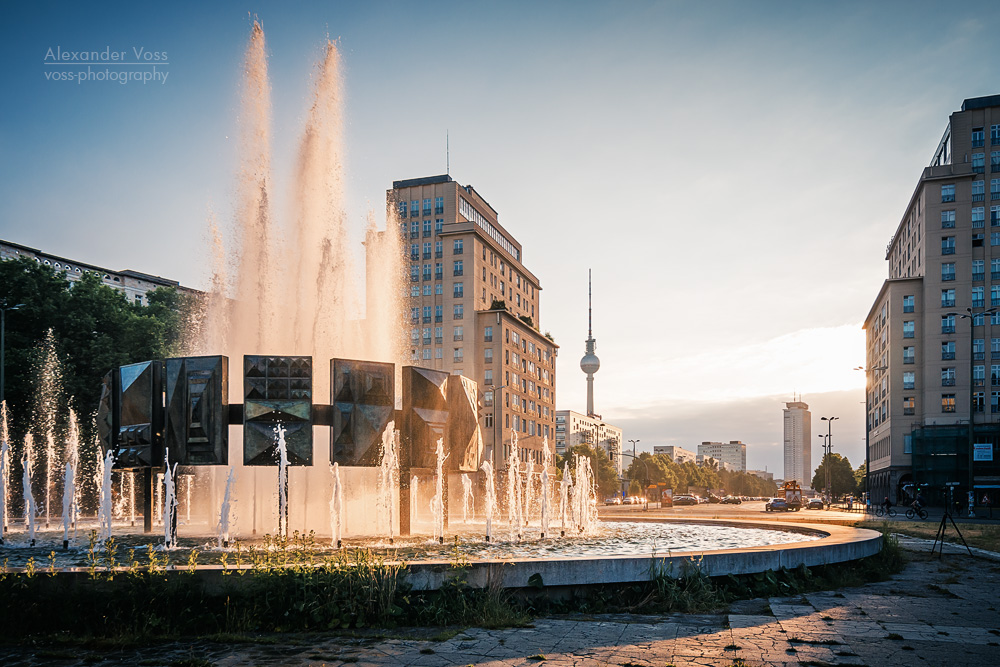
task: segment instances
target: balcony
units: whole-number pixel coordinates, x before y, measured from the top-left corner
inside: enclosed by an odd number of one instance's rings
[[[1000,192],[991,192],[991,201],[993,201],[1000,200]]]
[[[985,194],[983,193],[976,193],[972,194],[972,201],[975,202],[981,202],[985,200]]]
[[[428,238],[432,235],[430,229],[424,229],[422,234],[424,238]]]
[[[974,272],[972,275],[972,280],[975,281],[983,281],[984,279],[985,274],[982,272]],[[996,279],[995,277],[992,279]]]
[[[985,360],[985,352],[980,351],[982,352],[974,352],[973,355],[973,359],[976,360]]]
[[[453,276],[457,277],[462,275],[463,277],[464,273],[463,269],[455,269],[453,272]]]
[[[413,217],[418,217],[419,215],[419,209],[413,209],[412,211],[411,209],[410,216]]]
[[[915,414],[915,409],[911,407],[907,407],[903,408],[903,415],[906,416],[911,416]]]
[[[985,172],[985,166],[983,165],[974,165],[971,169],[972,173],[974,173],[981,174]]]
[[[903,364],[910,365],[914,364],[915,362],[915,358],[911,356],[907,357],[903,357]]]
[[[915,383],[908,383],[904,382],[903,385],[903,389],[906,390],[911,390],[915,389]]]
[[[975,308],[981,308],[985,306],[985,299],[975,299],[975,297],[972,301],[972,307]]]
[[[942,351],[941,355],[941,359],[944,360],[953,360],[957,357],[955,352],[948,352]]]
[[[941,248],[941,254],[944,255],[950,255],[955,254],[956,250],[954,246],[947,246]]]
[[[460,334],[453,336],[453,341],[456,342],[460,342],[464,340],[464,335]]]
[[[464,249],[463,247],[453,248],[453,255],[460,255],[464,254]]]
[[[434,277],[435,280],[442,280],[443,278],[443,272],[435,272]]]
[[[941,299],[941,308],[954,308],[956,303],[954,298],[948,299]],[[908,311],[911,312],[913,311]]]
[[[443,337],[435,337],[434,342],[439,345],[443,343]]]
[[[413,239],[419,238],[419,231],[411,231],[410,234],[410,238]]]
[[[423,214],[425,217],[429,217],[431,214],[431,208],[424,208],[423,210]]]
[[[462,312],[458,312],[453,314],[453,319],[456,320],[460,320],[464,319],[464,315]]]
[[[977,148],[984,147],[985,143],[985,139],[982,138],[978,139],[971,139],[971,148]]]
[[[983,229],[985,226],[985,222],[982,218],[978,220],[971,220],[971,228],[976,229]]]
[[[954,386],[955,386],[955,379],[953,378],[942,378],[941,382],[941,386],[947,387]]]
[[[941,334],[951,334],[955,333],[956,329],[955,325],[942,325],[941,330]]]

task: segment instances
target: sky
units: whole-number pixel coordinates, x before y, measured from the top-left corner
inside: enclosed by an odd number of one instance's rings
[[[262,20],[267,39],[273,103],[273,169],[280,208],[310,99],[311,79],[327,37],[337,40],[344,60],[346,197],[359,242],[367,212],[381,214],[391,181],[445,173],[482,193],[523,247],[523,264],[541,280],[540,328],[553,334],[559,348],[557,408],[585,411],[585,379],[579,367],[587,331],[587,270],[593,270],[593,324],[602,366],[595,380],[595,409],[646,452],[659,443],[694,449],[700,441],[745,441],[748,466],[782,474],[782,404],[799,394],[813,412],[813,461],[820,459],[819,416],[835,416],[832,445],[856,466],[864,461],[864,392],[862,322],[887,273],[884,251],[951,114],[965,98],[1000,93],[991,55],[1000,17],[991,2],[631,2],[335,2],[103,3],[22,3],[6,7],[0,42],[4,101],[0,106],[0,238],[95,265],[154,273],[200,289],[208,286],[207,220],[233,220],[241,64],[253,16]],[[52,81],[45,54],[56,47],[65,51],[122,50],[130,57],[159,57],[158,79],[144,82]]]

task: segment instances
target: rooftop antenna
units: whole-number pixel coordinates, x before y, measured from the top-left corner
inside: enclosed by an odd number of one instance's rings
[[[450,139],[449,132],[446,128],[446,174],[450,176]]]
[[[592,338],[592,270],[588,268],[588,338]]]

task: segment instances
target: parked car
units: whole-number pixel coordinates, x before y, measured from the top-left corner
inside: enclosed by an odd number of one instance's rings
[[[818,498],[813,498],[808,501],[806,505],[806,509],[824,509],[824,504],[822,500]]]
[[[605,501],[605,505],[622,505],[622,498],[616,496],[614,497],[608,497]]]
[[[698,501],[695,497],[688,495],[673,496],[673,505],[676,506],[693,505],[697,505]]]
[[[771,498],[765,506],[765,511],[789,511],[789,506],[784,498]]]
[[[738,497],[734,496],[727,496],[723,498],[719,501],[723,504],[735,504],[737,505],[742,504],[742,500]]]

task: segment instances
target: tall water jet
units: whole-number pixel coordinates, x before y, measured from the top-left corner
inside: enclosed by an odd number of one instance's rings
[[[234,467],[230,466],[223,498],[220,510],[220,516],[217,528],[217,540],[219,548],[228,548],[230,537],[231,507],[231,496],[235,479],[235,472]]]
[[[506,482],[508,513],[508,524],[509,540],[513,541],[521,536],[522,518],[521,496],[519,480],[520,479],[519,468],[520,463],[516,431],[512,431],[511,443],[506,472],[507,477]]]
[[[56,340],[53,330],[49,329],[39,345],[40,358],[36,370],[36,384],[33,429],[39,437],[45,438],[45,446],[41,449],[40,456],[32,456],[32,479],[41,481],[44,485],[41,496],[44,503],[45,521],[47,527],[51,522],[51,495],[56,476],[63,468],[62,448],[57,448],[56,421],[60,408],[60,401],[62,393],[62,368],[56,350]]]
[[[564,537],[567,525],[569,512],[569,492],[572,485],[572,478],[568,461],[565,461],[563,469],[563,477],[560,486],[560,507],[561,533]]]
[[[0,546],[4,543],[5,535],[8,525],[10,462],[9,429],[6,401],[0,401]]]
[[[340,474],[339,464],[335,462],[331,468],[333,479],[333,486],[330,504],[331,544],[337,548],[342,547],[343,515],[343,491]]]
[[[411,522],[415,522],[416,518],[416,510],[418,506],[419,492],[419,479],[416,475],[411,476],[410,491],[410,499],[411,517]]]
[[[76,498],[75,470],[71,461],[67,461],[65,467],[63,494],[63,548],[67,549],[69,545],[69,532],[72,526],[75,525],[77,515]]]
[[[287,538],[288,520],[288,507],[287,496],[288,486],[287,469],[288,465],[287,448],[285,437],[286,430],[280,423],[273,429],[277,439],[276,453],[278,457],[278,500],[279,522],[278,529],[279,537]]]
[[[542,468],[541,476],[540,521],[540,525],[541,537],[544,538],[548,532],[548,502],[549,484],[548,465]]]
[[[380,524],[385,526],[383,533],[387,535],[390,543],[393,542],[396,499],[398,487],[399,465],[397,444],[395,434],[394,421],[389,421],[382,435],[382,447],[380,468],[378,482],[377,505],[377,511],[380,516]]]
[[[68,426],[65,444],[65,461],[73,466],[73,491],[72,506],[74,511],[73,528],[75,533],[80,512],[81,502],[81,485],[75,482],[80,473],[80,466],[81,462],[80,453],[81,449],[79,423],[75,412],[71,407],[69,413]]]
[[[485,536],[486,542],[490,542],[492,538],[492,523],[497,504],[497,497],[495,485],[495,476],[492,464],[488,461],[484,461],[481,467],[484,473],[485,478],[484,483],[485,488],[484,494],[486,525],[486,532]]]
[[[468,474],[463,473],[461,477],[461,481],[463,489],[463,501],[462,505],[463,519],[463,523],[468,523],[470,518],[474,516],[474,502],[473,487],[471,479]]]
[[[135,479],[136,471],[127,471],[128,485],[128,502],[130,526],[135,526],[135,511],[136,507],[135,498]]]
[[[22,485],[24,502],[25,520],[25,525],[28,535],[30,547],[35,545],[36,519],[37,510],[35,500],[32,491],[31,468],[31,460],[25,459],[22,462],[23,475],[22,473]]]
[[[105,541],[110,539],[112,535],[113,510],[112,503],[112,474],[114,459],[114,453],[109,450],[101,461],[100,467],[101,483],[99,487],[98,532],[98,540]]]
[[[48,528],[50,524],[51,513],[50,496],[52,490],[54,470],[58,464],[56,460],[55,435],[52,431],[46,432],[45,465],[45,482],[44,491],[45,513],[45,527]]]
[[[444,452],[443,439],[438,439],[436,445],[436,462],[435,493],[432,500],[432,514],[434,521],[434,538],[443,543],[444,537],[445,508],[444,501],[444,462],[447,457]]]
[[[166,448],[164,457],[165,461],[163,505],[162,513],[164,532],[164,548],[170,549],[176,545],[177,508],[178,504],[176,493],[176,479],[177,463],[171,468],[169,461],[169,448]]]

